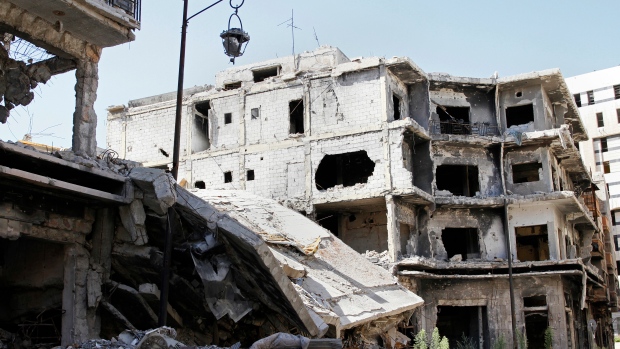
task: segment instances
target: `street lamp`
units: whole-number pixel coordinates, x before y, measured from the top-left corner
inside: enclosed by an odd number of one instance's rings
[[[180,138],[182,106],[185,58],[186,38],[186,33],[189,20],[204,12],[224,0],[219,0],[191,16],[187,18],[188,0],[184,0],[182,30],[178,82],[175,121],[175,127],[173,151],[173,163],[171,172],[176,181],[178,175],[178,171],[180,147]],[[230,57],[233,65],[236,57],[242,56],[251,37],[243,30],[242,22],[238,15],[238,9],[243,5],[245,0],[242,0],[240,4],[236,6],[232,4],[232,0],[229,0],[229,4],[235,11],[229,18],[228,25],[228,29],[222,32],[220,36],[221,37],[226,55]],[[231,28],[230,25],[233,17],[237,18],[241,28]]]
[[[191,16],[187,17],[188,5],[188,0],[184,0],[181,44],[176,106],[174,140],[173,153],[172,175],[176,181],[178,174],[180,145],[180,138],[183,90],[186,41],[186,36],[188,21],[223,1],[219,0]],[[244,4],[244,0],[241,0],[241,4],[234,6],[231,0],[229,0],[229,4],[236,11],[229,17],[228,28],[219,36],[222,38],[225,52],[227,56],[231,57],[231,61],[234,65],[234,59],[242,55],[250,39],[249,35],[243,31],[241,20],[237,13],[239,8]],[[171,260],[172,238],[172,226],[177,213],[171,206],[168,210],[168,217],[164,249],[164,254],[162,272],[161,278],[162,280],[160,296],[160,303],[158,324],[161,326],[166,326],[169,289],[169,277]],[[230,28],[230,23],[233,16],[237,17],[241,28]]]

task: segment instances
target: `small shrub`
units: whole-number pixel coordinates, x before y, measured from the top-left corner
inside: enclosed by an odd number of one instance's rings
[[[553,331],[551,327],[547,327],[546,331],[545,329],[544,340],[544,348],[547,349],[552,349],[553,337]]]
[[[419,332],[418,332],[414,338],[413,345],[413,349],[428,349],[428,347],[426,343],[427,342],[426,333],[424,329],[423,329]]]
[[[461,338],[461,339],[457,341],[456,345],[456,349],[478,349],[478,346],[476,342],[472,337],[467,337],[463,332]]]
[[[507,345],[504,337],[503,334],[501,334],[494,343],[493,348],[494,349],[506,349]]]
[[[520,349],[527,349],[527,339],[525,334],[524,331],[517,331],[517,335],[518,347]]]

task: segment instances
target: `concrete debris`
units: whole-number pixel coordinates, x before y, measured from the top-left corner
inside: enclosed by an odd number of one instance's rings
[[[389,256],[388,255],[388,251],[384,251],[380,253],[377,252],[373,250],[372,251],[368,250],[362,255],[368,260],[368,261],[374,264],[378,265],[387,270],[389,270],[390,266]]]
[[[287,333],[277,333],[267,337],[259,340],[254,343],[249,349],[308,349],[310,343],[310,339],[299,335],[295,335]]]
[[[449,261],[452,262],[460,262],[464,259],[463,258],[462,254],[456,254],[450,258]]]

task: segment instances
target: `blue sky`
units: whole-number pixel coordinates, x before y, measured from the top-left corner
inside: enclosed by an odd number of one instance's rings
[[[290,27],[277,25],[288,19],[294,9],[295,24],[302,29],[295,32],[295,52],[309,51],[317,47],[314,31],[321,45],[337,46],[350,58],[362,56],[408,56],[427,72],[444,72],[459,76],[490,77],[495,71],[504,76],[557,67],[567,77],[620,65],[620,20],[620,1],[600,0],[594,1],[550,0],[492,1],[342,0],[336,1],[314,0],[246,0],[239,12],[244,28],[252,36],[245,55],[236,61],[240,65],[290,55],[292,48]],[[105,147],[105,128],[106,108],[111,105],[126,104],[128,100],[176,90],[178,69],[182,0],[143,0],[141,30],[136,33],[136,41],[104,50],[99,69],[100,78],[96,108],[98,119],[97,139],[99,146]],[[71,72],[53,78],[48,84],[37,88],[34,101],[26,108],[17,108],[11,115],[8,124],[0,125],[0,140],[17,140],[30,131],[36,142],[69,147],[71,143],[75,74]],[[225,29],[232,10],[226,0],[190,21],[188,33],[185,87],[214,83],[215,73],[231,66],[223,52],[219,34]],[[190,15],[207,6],[213,1],[190,0]]]

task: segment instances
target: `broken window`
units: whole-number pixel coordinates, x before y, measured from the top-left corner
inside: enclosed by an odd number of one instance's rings
[[[595,100],[594,98],[593,91],[587,91],[588,105],[592,105],[595,104]]]
[[[538,162],[529,162],[531,163],[514,164],[512,165],[513,181],[514,184],[522,183],[540,181],[540,171],[542,168],[542,163]]]
[[[470,125],[470,119],[469,115],[470,109],[469,107],[462,107],[444,106],[438,105],[436,109],[440,122],[440,134],[471,134]]]
[[[316,189],[323,190],[339,185],[346,187],[361,183],[366,183],[369,177],[373,175],[375,167],[375,163],[369,158],[365,150],[355,152],[332,155],[325,155],[319,164],[315,176]]]
[[[517,248],[517,258],[521,261],[541,261],[549,259],[549,248],[547,226],[547,224],[540,225],[519,227],[515,227]]]
[[[578,106],[576,107],[581,107],[581,95],[579,94],[574,94],[573,96],[576,104]]]
[[[195,114],[194,119],[194,128],[192,138],[192,151],[193,153],[202,151],[206,150],[210,147],[208,119],[200,114]]]
[[[540,296],[523,297],[524,308],[523,309],[525,321],[525,328],[528,344],[528,348],[545,348],[544,344],[545,340],[545,332],[548,326],[548,308],[545,294]]]
[[[506,127],[509,128],[512,126],[519,125],[527,124],[534,121],[534,111],[533,104],[528,104],[526,105],[514,106],[506,108]]]
[[[224,85],[224,90],[232,90],[236,89],[241,88],[241,81],[236,82],[230,83]]]
[[[254,170],[247,170],[246,173],[246,180],[249,181],[253,181],[255,177],[254,172]]]
[[[194,185],[195,188],[200,189],[206,189],[206,186],[204,181],[196,181]]]
[[[225,124],[229,124],[232,123],[232,113],[225,113],[224,116],[224,122]]]
[[[480,190],[478,178],[478,166],[460,165],[439,165],[436,170],[436,182],[437,190],[446,190],[456,196],[462,196],[473,197]]]
[[[303,134],[304,132],[304,107],[303,100],[294,100],[289,102],[289,110],[290,126],[289,133],[294,134],[298,133]]]
[[[226,171],[228,172],[224,172],[224,182],[227,183],[231,183],[232,181],[232,172],[230,171]]]
[[[251,111],[251,119],[254,120],[259,119],[260,115],[259,108],[252,108]]]
[[[463,336],[470,339],[473,343],[475,348],[487,348],[490,342],[489,338],[487,306],[437,306],[437,322],[436,326],[440,334],[448,339],[450,348],[457,348],[457,341],[462,341]]]
[[[600,127],[604,127],[604,123],[603,114],[601,111],[600,113],[596,113],[597,122],[597,126]]]
[[[401,117],[401,99],[395,94],[392,95],[393,99],[393,110],[394,108],[393,116],[393,120],[399,120]]]
[[[475,228],[446,228],[442,230],[442,241],[449,259],[457,255],[461,255],[462,260],[475,259],[480,258],[480,251],[478,235],[478,230]]]
[[[254,82],[259,82],[263,81],[267,78],[277,76],[281,73],[280,72],[281,67],[279,66],[273,66],[275,67],[271,67],[264,69],[256,70],[252,71],[253,73]]]

